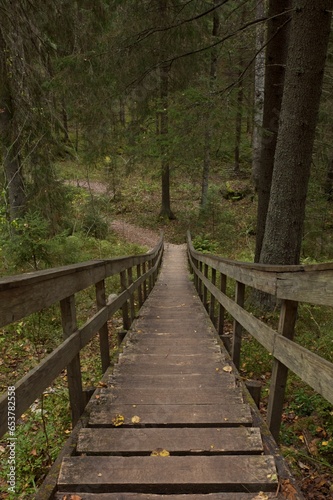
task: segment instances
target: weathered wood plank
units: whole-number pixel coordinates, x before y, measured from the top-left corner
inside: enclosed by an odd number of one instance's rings
[[[89,423],[91,427],[101,426],[108,427],[113,427],[116,415],[123,415],[125,419],[124,425],[129,426],[133,426],[132,417],[139,416],[141,425],[161,426],[228,426],[226,427],[243,425],[248,426],[252,425],[252,419],[250,409],[247,404],[229,402],[217,404],[186,405],[182,404],[176,405],[163,405],[121,404],[115,403],[108,406],[102,402],[91,412]]]
[[[148,405],[157,403],[161,405],[178,404],[195,404],[199,405],[213,403],[220,403],[222,399],[231,403],[242,402],[241,390],[238,388],[229,389],[225,387],[212,389],[204,387],[200,388],[180,388],[172,386],[168,388],[148,388],[142,389],[130,388],[126,388],[126,391],[119,389],[112,389],[102,395],[112,402],[117,402],[117,404],[143,404]]]
[[[277,296],[278,298],[304,302],[309,302],[313,304],[333,306],[333,270],[312,271],[304,269],[305,272],[288,272],[278,275],[277,284]]]
[[[152,451],[159,448],[168,450],[172,455],[176,453],[189,454],[193,453],[228,454],[260,454],[263,450],[260,432],[258,428],[228,428],[138,428],[84,429],[80,432],[77,448],[78,453],[97,454],[118,454],[125,453],[146,454],[150,455]]]
[[[88,456],[64,458],[59,475],[58,487],[61,492],[70,489],[78,492],[87,485],[92,492],[105,492],[126,491],[168,493],[187,492],[238,491],[242,492],[275,491],[277,487],[277,479],[274,458],[270,456],[249,456],[202,456],[198,457],[194,456],[179,457],[175,456],[163,457],[98,457],[98,461]]]
[[[49,306],[108,277],[119,273],[142,262],[152,260],[163,245],[162,239],[152,252],[142,255],[95,261],[42,271],[9,277],[0,280],[0,327],[15,321]]]
[[[158,371],[153,375],[149,369],[142,373],[139,366],[130,372],[129,373],[126,369],[118,374],[116,372],[108,380],[109,385],[114,386],[118,385],[124,388],[129,387],[143,388],[144,387],[158,387],[162,388],[175,387],[185,387],[189,388],[196,387],[229,387],[231,388],[235,386],[235,378],[228,373],[221,371],[215,371],[210,374],[206,374],[203,370],[202,373],[170,373],[170,368],[162,374]]]
[[[170,495],[162,495],[139,493],[131,493],[127,492],[123,493],[103,493],[97,494],[84,492],[82,496],[82,500],[272,500],[270,499],[279,500],[285,500],[285,496],[275,492],[273,493],[267,492],[259,494],[253,493],[243,493],[239,492],[235,493],[227,492],[229,493],[214,493],[198,494],[176,495],[168,496]],[[57,500],[71,500],[71,495],[75,495],[74,491],[70,492],[57,493],[54,498]]]

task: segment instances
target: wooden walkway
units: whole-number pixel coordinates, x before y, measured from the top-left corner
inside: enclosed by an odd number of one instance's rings
[[[127,342],[106,388],[101,393],[90,416],[89,426],[80,431],[76,455],[63,460],[58,480],[57,499],[71,498],[74,493],[83,500],[160,498],[172,495],[173,499],[231,499],[235,500],[276,498],[278,483],[274,457],[263,454],[263,447],[259,429],[253,427],[250,409],[244,402],[237,378],[217,339],[207,314],[189,278],[185,246],[166,245],[163,267],[156,285],[140,312],[140,317],[135,321]]]

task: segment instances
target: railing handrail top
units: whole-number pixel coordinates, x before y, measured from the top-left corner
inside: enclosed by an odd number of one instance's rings
[[[187,234],[189,246],[193,255],[203,258],[207,257],[216,261],[237,267],[255,271],[258,271],[270,273],[278,273],[301,272],[305,272],[324,271],[333,270],[333,262],[329,262],[317,264],[282,265],[277,265],[257,263],[229,259],[209,253],[203,253],[194,249],[190,232],[189,230]]]
[[[84,271],[115,262],[120,262],[137,258],[148,258],[157,252],[163,242],[164,236],[162,231],[159,240],[153,248],[147,252],[142,254],[123,256],[105,259],[96,259],[74,264],[72,264],[50,268],[42,270],[7,276],[0,278],[0,291],[2,291],[19,285],[25,286],[40,281],[44,281],[58,277],[77,273],[81,271]]]

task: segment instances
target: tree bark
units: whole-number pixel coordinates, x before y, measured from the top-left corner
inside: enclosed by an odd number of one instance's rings
[[[263,121],[263,129],[261,142],[258,184],[257,190],[258,194],[258,202],[255,257],[255,262],[259,262],[264,234],[270,194],[275,152],[282,98],[284,86],[285,69],[287,54],[290,20],[290,13],[286,11],[291,8],[291,0],[270,0],[268,14],[269,19],[267,29],[267,37],[265,79]]]
[[[201,202],[201,206],[202,208],[206,206],[208,199],[209,177],[211,162],[211,145],[212,135],[210,119],[212,103],[209,103],[209,108],[206,113],[205,120],[204,143],[204,157],[202,179]],[[209,73],[209,97],[212,98],[212,94],[214,90],[217,76],[218,50],[213,48],[211,54]],[[212,39],[214,42],[219,33],[220,20],[218,11],[214,10],[213,17]],[[213,3],[214,7],[218,4],[219,0],[214,0]]]
[[[264,237],[260,258],[260,262],[274,264],[299,264],[308,184],[311,165],[314,138],[321,93],[324,70],[331,24],[333,0],[296,0],[293,13],[288,56],[285,79],[285,89],[282,100],[281,113],[272,180],[271,191]]]
[[[256,50],[257,54],[255,62],[254,81],[254,123],[252,139],[252,148],[253,152],[252,165],[252,181],[257,191],[260,171],[261,142],[263,119],[264,95],[265,71],[265,49],[263,48],[265,40],[265,28],[263,24],[259,24],[256,29]],[[256,18],[259,19],[265,17],[265,0],[256,0]]]
[[[10,86],[8,74],[7,75],[6,46],[3,36],[0,31],[0,127],[0,136],[1,152],[6,182],[6,186],[9,205],[9,214],[11,221],[22,215],[25,207],[25,192],[20,159],[20,136],[15,118],[15,111]]]
[[[162,183],[161,188],[161,195],[162,193],[160,216],[170,219],[176,219],[171,209],[170,192],[170,173],[168,140],[169,128],[169,118],[168,114],[169,104],[169,81],[170,65],[162,62],[160,68],[160,91],[161,111],[159,114],[159,128],[160,149],[161,161],[161,179]],[[162,24],[167,17],[168,6],[167,4],[168,0],[160,0],[160,20]],[[163,45],[164,41],[161,34],[160,43],[160,61],[163,61],[165,50]]]

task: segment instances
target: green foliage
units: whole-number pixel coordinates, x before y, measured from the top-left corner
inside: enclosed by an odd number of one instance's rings
[[[93,204],[89,203],[86,208],[83,217],[82,223],[83,231],[89,236],[93,236],[98,239],[106,239],[108,232],[108,225],[102,217],[96,210]]]
[[[195,249],[195,250],[199,251],[203,253],[216,253],[217,247],[217,243],[213,241],[211,241],[207,235],[197,235],[197,236],[193,238],[192,242]]]
[[[8,229],[3,226],[2,239],[1,245],[8,259],[10,258],[15,266],[22,267],[29,265],[37,270],[42,266],[50,264],[50,248],[48,239],[49,233],[49,225],[45,219],[37,212],[29,212],[23,217],[12,221],[10,227],[11,235],[9,239],[4,239]]]

